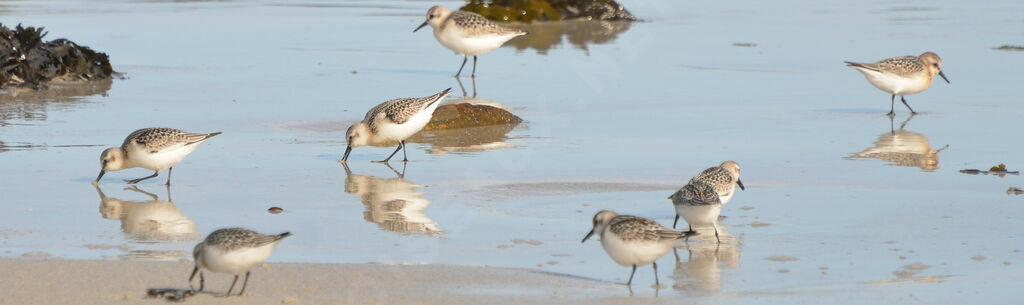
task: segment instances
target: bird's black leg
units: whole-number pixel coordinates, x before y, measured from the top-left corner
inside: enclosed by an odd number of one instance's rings
[[[475,71],[477,60],[477,56],[474,56],[473,70],[472,71],[471,78],[474,78],[475,80]]]
[[[170,186],[171,174],[171,170],[172,172],[173,167],[169,167],[168,169],[167,176],[167,180],[165,184],[166,186]]]
[[[636,270],[637,266],[634,264],[632,267],[632,271],[629,279],[627,283],[627,286],[631,286],[631,282]]]
[[[909,105],[905,99],[905,97],[903,96],[901,96],[901,100],[904,105],[910,110],[912,115],[916,114],[916,113]]]
[[[673,225],[673,229],[675,229],[678,222],[678,219],[681,217],[677,214],[674,221]]]
[[[159,176],[158,175],[158,171],[155,171],[154,174],[151,175],[146,177],[135,179],[128,180],[130,179],[123,180],[129,184],[135,184],[141,181],[155,177]]]
[[[370,162],[377,163],[387,163],[398,151],[402,149],[404,145],[403,146],[404,141],[402,142],[401,142],[394,152],[390,155],[386,159],[378,161],[372,161]]]
[[[656,282],[656,286],[660,286],[660,285],[657,274],[657,266],[656,262],[652,262],[654,273],[655,278]]]
[[[468,60],[468,56],[464,56],[464,60],[461,65],[459,70],[458,71],[455,76],[457,78],[460,76],[461,72],[465,65]]]
[[[247,271],[245,279],[243,283],[243,286],[241,290],[238,295],[238,296],[242,296],[246,288],[247,284],[251,271]]]
[[[192,281],[199,270],[198,266],[197,264],[194,268],[194,269],[189,278],[190,290],[191,288],[194,292],[195,291],[192,286]],[[200,292],[202,288],[201,286],[200,290]]]
[[[229,289],[225,294],[224,297],[226,297],[230,296],[231,292],[237,281],[239,277],[237,274],[234,277],[234,279]]]
[[[891,107],[890,111],[887,115],[891,117],[895,115],[894,112],[894,101],[895,95],[894,93],[891,97]]]
[[[405,140],[399,141],[402,148],[403,156],[403,162],[408,162],[405,144]]]
[[[719,233],[717,228],[717,224],[713,223],[713,225],[715,232],[716,241],[720,244],[721,242],[719,237]]]

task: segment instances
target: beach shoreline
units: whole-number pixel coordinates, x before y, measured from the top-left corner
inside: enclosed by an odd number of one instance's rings
[[[608,297],[629,292],[622,285],[528,269],[433,264],[421,265],[271,263],[270,263],[266,263],[254,268],[244,296],[217,297],[225,292],[233,277],[229,275],[206,272],[206,291],[184,299],[187,304],[231,304],[235,303],[276,304],[520,304],[579,303],[586,299]],[[7,292],[0,295],[0,304],[154,304],[165,300],[147,297],[147,290],[155,288],[189,289],[187,279],[193,264],[189,260],[164,261],[72,260],[65,259],[1,258],[0,263]],[[238,292],[242,284],[240,279],[233,292]],[[198,276],[193,283],[198,286]]]

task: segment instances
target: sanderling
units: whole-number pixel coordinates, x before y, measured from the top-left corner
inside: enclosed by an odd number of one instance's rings
[[[932,52],[926,52],[918,56],[908,56],[888,58],[874,63],[858,63],[846,61],[845,63],[861,72],[871,84],[881,90],[891,94],[891,108],[888,115],[894,116],[894,100],[896,95],[900,95],[902,102],[913,114],[917,114],[907,103],[904,96],[921,92],[930,87],[935,74],[939,75],[949,84],[948,80],[942,71],[942,62],[938,55]]]
[[[613,211],[603,210],[595,214],[593,220],[593,228],[580,242],[584,242],[596,233],[600,238],[602,247],[615,262],[624,266],[632,266],[632,272],[626,285],[630,285],[637,266],[653,264],[656,285],[660,285],[657,276],[657,267],[655,260],[666,254],[680,240],[696,233],[690,232],[680,232],[669,229],[650,219],[626,215],[619,215]]]
[[[217,230],[209,234],[206,239],[195,246],[193,253],[195,266],[189,278],[190,285],[197,272],[200,276],[200,285],[198,292],[204,289],[204,278],[200,268],[220,273],[234,274],[234,280],[224,296],[229,296],[239,277],[240,273],[244,271],[246,275],[244,283],[238,295],[240,296],[244,293],[250,274],[251,268],[267,259],[280,240],[290,235],[290,231],[275,235],[266,235],[243,228],[227,228]]]
[[[434,36],[443,46],[465,57],[455,77],[458,78],[467,61],[469,56],[473,56],[474,60],[471,77],[475,77],[475,68],[478,55],[490,52],[499,47],[512,38],[527,34],[527,32],[521,30],[504,28],[476,13],[458,10],[453,12],[442,6],[434,6],[428,10],[425,20],[414,32],[425,26],[430,25],[434,30]]]
[[[672,200],[677,213],[672,227],[675,228],[681,215],[689,225],[690,232],[694,225],[710,224],[714,227],[716,240],[720,241],[717,225],[717,221],[723,205],[730,201],[738,184],[741,189],[745,189],[739,177],[740,173],[740,167],[738,163],[733,161],[725,161],[719,166],[709,168],[699,173],[678,191],[667,198]]]
[[[403,151],[403,163],[408,161],[405,151],[405,140],[423,128],[430,120],[441,100],[450,94],[451,87],[441,92],[431,96],[419,98],[404,98],[389,100],[378,105],[369,110],[362,121],[349,127],[346,133],[348,146],[341,161],[345,163],[353,147],[396,141],[400,142],[395,151],[384,160],[372,162],[387,163],[399,150]]]
[[[172,167],[197,148],[197,146],[206,140],[221,133],[217,132],[205,134],[196,134],[169,128],[145,128],[134,131],[126,137],[121,147],[112,147],[104,150],[101,156],[101,171],[93,184],[97,184],[106,171],[115,171],[135,167],[140,167],[156,171],[153,175],[136,179],[126,179],[126,183],[133,184],[157,176],[160,170],[168,169],[166,185],[170,185]]]

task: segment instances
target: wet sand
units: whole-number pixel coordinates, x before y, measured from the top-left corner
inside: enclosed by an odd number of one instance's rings
[[[187,304],[558,304],[584,302],[602,304],[616,303],[614,299],[607,299],[609,290],[620,291],[620,285],[524,269],[442,265],[319,264],[273,263],[255,267],[243,297],[218,298],[228,287],[232,279],[230,275],[206,273],[206,291],[184,299]],[[192,269],[190,261],[166,262],[44,259],[0,259],[0,270],[4,270],[5,286],[0,304],[156,304],[164,301],[147,297],[147,290],[153,288],[188,289],[187,278]],[[234,294],[240,289],[244,274],[235,288]],[[193,283],[198,286],[198,276]]]

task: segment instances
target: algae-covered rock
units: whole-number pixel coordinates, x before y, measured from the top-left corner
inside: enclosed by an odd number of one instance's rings
[[[506,135],[516,128],[523,120],[517,116],[501,108],[489,105],[465,103],[440,105],[435,111],[432,120],[424,129],[407,140],[408,143],[420,143],[432,145],[427,151],[432,154],[475,152],[496,149],[517,147],[504,141],[510,138]]]
[[[517,124],[523,121],[522,119],[507,111],[493,106],[462,103],[456,104],[448,104],[439,106],[435,111],[432,119],[423,129],[423,131],[433,131],[493,125],[504,124]]]
[[[68,81],[109,79],[114,72],[106,54],[94,51],[88,47],[79,45],[67,39],[58,39],[47,42],[42,40],[47,34],[42,27],[23,27],[19,24],[13,30],[0,23],[0,89],[11,87],[27,87],[37,89],[44,89],[46,83],[52,80],[61,80]]]
[[[474,12],[482,15],[491,20],[527,22],[538,21],[554,21],[578,19],[593,20],[614,20],[637,21],[636,17],[630,13],[621,5],[612,0],[469,0],[467,5],[459,9]]]

